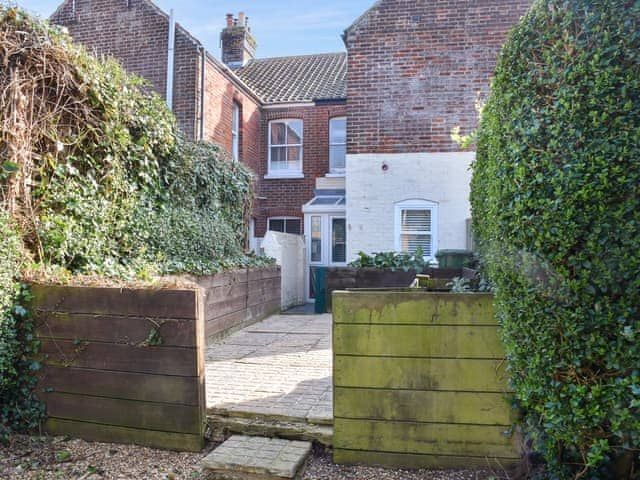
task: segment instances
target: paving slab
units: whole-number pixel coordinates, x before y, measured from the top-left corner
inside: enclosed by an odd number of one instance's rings
[[[233,435],[202,460],[203,466],[209,470],[214,479],[246,480],[295,479],[301,478],[306,460],[311,450],[312,442],[286,440],[273,438],[239,435]]]
[[[318,315],[274,315],[260,322],[235,333],[223,340],[208,347],[206,354],[206,388],[208,413],[212,415],[224,415],[248,418],[253,417],[267,417],[287,422],[332,425],[332,389],[331,314]]]

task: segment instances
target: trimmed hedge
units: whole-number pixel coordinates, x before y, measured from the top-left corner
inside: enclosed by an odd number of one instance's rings
[[[508,355],[510,374],[535,449],[544,455],[549,469],[545,478],[629,478],[638,468],[640,433],[640,1],[602,0],[539,0],[510,35],[498,62],[491,94],[481,120],[471,194],[475,232],[491,279],[495,282],[497,304]]]

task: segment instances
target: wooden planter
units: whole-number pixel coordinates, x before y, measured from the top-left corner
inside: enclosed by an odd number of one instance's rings
[[[498,336],[498,326],[494,315],[492,295],[420,292],[377,291],[333,292],[334,416],[334,462],[340,463],[413,468],[434,468],[505,467],[519,463],[520,456],[520,438],[511,432],[515,415],[509,403],[503,347]]]

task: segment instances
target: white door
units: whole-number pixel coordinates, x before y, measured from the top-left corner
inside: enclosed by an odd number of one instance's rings
[[[307,246],[307,270],[306,289],[308,301],[313,301],[315,297],[313,289],[313,268],[321,266],[346,266],[346,218],[343,214],[314,213],[305,215],[305,234]]]

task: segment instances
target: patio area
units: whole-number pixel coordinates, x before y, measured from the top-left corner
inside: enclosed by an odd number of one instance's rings
[[[235,333],[218,343],[208,346],[206,354],[206,389],[208,414],[235,417],[270,419],[277,421],[298,422],[320,425],[332,425],[332,384],[331,315],[280,314],[272,316],[260,322]]]

